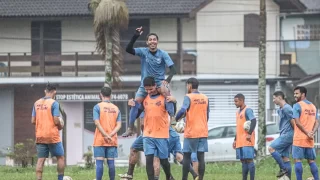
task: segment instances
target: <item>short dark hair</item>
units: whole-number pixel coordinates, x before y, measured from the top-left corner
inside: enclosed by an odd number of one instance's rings
[[[238,93],[237,96],[236,94],[234,98],[237,98],[241,100],[245,100],[245,96],[241,93]]]
[[[307,95],[307,89],[303,86],[298,86],[294,88],[294,91],[299,90],[301,94],[304,93],[306,97]]]
[[[158,35],[155,33],[149,33],[146,38],[147,42],[149,38],[149,37],[153,35],[156,36],[157,40],[159,40]]]
[[[189,78],[186,83],[187,84],[191,84],[193,90],[194,89],[198,89],[199,83],[199,81],[195,78],[191,77],[193,78]]]
[[[112,92],[111,88],[109,87],[103,87],[102,86],[101,91],[102,96],[106,97],[110,97]]]
[[[149,77],[145,77],[143,81],[143,85],[146,86],[155,86],[156,82],[155,84],[155,78],[151,76],[147,76]]]
[[[277,91],[273,93],[274,96],[279,97],[279,96],[283,99],[285,99],[285,96],[283,92],[281,91]]]
[[[52,84],[48,82],[46,86],[46,91],[49,92],[53,91],[57,89],[56,86],[58,85]]]

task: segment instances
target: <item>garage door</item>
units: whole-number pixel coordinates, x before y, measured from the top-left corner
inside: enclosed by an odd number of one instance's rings
[[[199,86],[199,91],[204,94],[208,96],[210,104],[210,108],[209,127],[217,125],[226,124],[234,124],[236,121],[236,111],[237,109],[234,104],[234,96],[239,93],[244,94],[246,103],[248,107],[252,108],[256,117],[257,117],[258,113],[258,86],[242,85],[236,85],[238,86],[230,85],[226,85],[224,86]]]

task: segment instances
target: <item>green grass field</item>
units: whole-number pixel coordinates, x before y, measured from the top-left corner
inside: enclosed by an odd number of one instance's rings
[[[233,163],[217,163],[207,164],[206,167],[205,180],[237,180],[241,179],[241,165],[238,161]],[[10,167],[0,166],[0,180],[35,180],[35,168],[24,168]],[[278,167],[273,159],[269,158],[262,163],[256,169],[256,180],[274,180],[278,179],[275,176],[278,171]],[[91,180],[95,179],[95,169],[85,169],[78,167],[72,166],[66,167],[65,174],[67,176],[71,176],[75,180]],[[43,180],[57,180],[56,167],[45,167],[44,171]],[[136,167],[134,177],[135,180],[146,180],[145,167]],[[181,180],[182,167],[174,164],[171,167],[175,180]],[[304,160],[304,180],[312,176],[309,169],[309,165]],[[126,172],[126,168],[116,168],[116,174],[118,174]],[[108,171],[105,167],[104,178],[102,179],[108,179]],[[164,180],[164,174],[162,171],[160,180]],[[293,167],[292,179],[295,179],[294,173],[294,169]],[[189,175],[189,179],[192,180],[191,175]],[[319,164],[320,160],[316,163]],[[116,179],[120,179],[117,176]]]

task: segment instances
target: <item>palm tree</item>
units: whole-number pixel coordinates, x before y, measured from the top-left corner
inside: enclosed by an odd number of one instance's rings
[[[121,63],[122,65],[122,55],[120,43],[120,29],[127,28],[129,19],[129,14],[128,9],[124,0],[91,0],[89,4],[89,8],[94,16],[94,30],[97,46],[97,51],[102,55],[105,62],[105,86],[110,88],[114,85],[118,85],[120,82],[120,76],[122,72]]]
[[[258,151],[257,162],[261,162],[259,161],[265,156],[266,152],[266,142],[265,144],[266,130],[265,110],[266,88],[266,36],[266,4],[265,0],[260,0],[260,32],[259,53],[259,77],[258,82],[259,94],[259,98],[258,102],[259,106],[258,113],[259,118],[258,121]]]
[[[65,164],[66,164],[67,156],[67,116],[64,110],[64,109],[60,103],[59,104],[59,110],[61,114],[64,121],[63,134],[62,136],[63,140],[62,139],[63,143],[64,151],[65,160]]]

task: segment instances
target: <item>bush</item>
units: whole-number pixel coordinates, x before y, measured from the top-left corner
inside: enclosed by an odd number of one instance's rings
[[[94,167],[94,163],[93,156],[92,147],[90,146],[89,145],[88,150],[85,154],[84,152],[83,158],[85,159],[85,167],[89,169]]]
[[[32,139],[26,139],[25,143],[21,142],[15,144],[13,149],[8,148],[8,151],[7,156],[12,159],[14,160],[15,164],[23,167],[24,168],[29,166],[27,165],[32,165],[33,167],[36,162],[36,158],[35,141]]]

